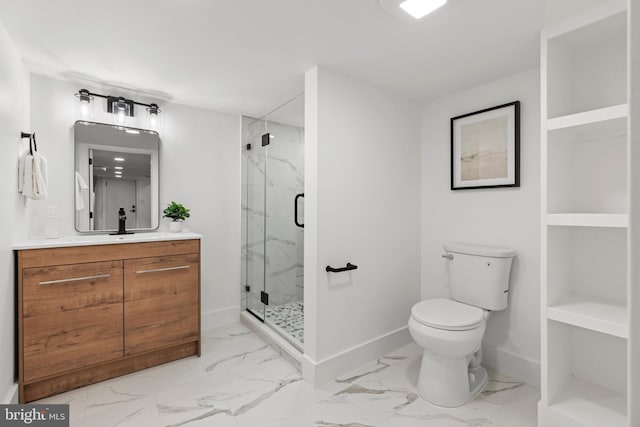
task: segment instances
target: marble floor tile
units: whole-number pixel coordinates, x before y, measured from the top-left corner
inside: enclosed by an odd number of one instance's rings
[[[116,378],[36,402],[41,403],[70,403],[72,427],[288,427],[536,427],[536,407],[540,392],[527,385],[490,369],[488,387],[475,400],[461,408],[449,409],[432,406],[417,396],[416,387],[422,352],[415,344],[408,345],[320,387],[314,388],[302,380],[300,373],[273,349],[243,325],[236,324],[203,332],[202,358],[192,357]]]
[[[508,404],[504,405],[492,419],[492,424],[496,427],[510,427],[514,426],[523,427],[537,427],[537,405],[540,398],[540,391],[526,384],[520,388]]]
[[[44,404],[68,404],[69,406],[70,414],[69,414],[71,422],[79,419],[85,417],[85,412],[87,397],[88,387],[84,387],[82,388],[63,393],[40,400],[33,403]]]

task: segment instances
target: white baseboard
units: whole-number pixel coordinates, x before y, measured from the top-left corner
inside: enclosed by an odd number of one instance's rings
[[[304,354],[302,364],[302,371],[304,380],[315,387],[326,384],[342,375],[373,361],[399,348],[409,344],[412,340],[406,326],[373,339],[358,345],[320,361],[314,361]]]
[[[221,309],[213,310],[207,312],[203,312],[201,316],[201,329],[204,330],[216,328],[220,326],[236,323],[240,322],[240,306],[233,306]]]
[[[17,404],[19,396],[18,395],[18,384],[16,383],[9,387],[9,388],[5,393],[4,400],[2,400],[2,404]]]
[[[483,364],[499,372],[510,376],[521,381],[523,381],[539,389],[540,387],[540,380],[541,373],[540,362],[532,360],[505,350],[497,346],[483,343],[482,345],[483,355]]]

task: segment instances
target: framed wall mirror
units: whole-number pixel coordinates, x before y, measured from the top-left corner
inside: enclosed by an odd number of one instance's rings
[[[126,226],[128,231],[146,231],[158,229],[159,222],[159,134],[153,131],[78,120],[74,126],[75,155],[74,192],[75,227],[78,232],[96,233],[103,232],[113,232],[118,230],[118,212],[120,207],[124,208],[127,217]]]

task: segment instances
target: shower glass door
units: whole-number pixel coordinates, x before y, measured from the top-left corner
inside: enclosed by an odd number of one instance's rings
[[[243,200],[243,262],[245,305],[247,310],[260,319],[300,349],[303,343],[303,289],[304,277],[303,257],[304,227],[304,131],[302,127],[276,121],[271,114],[268,118],[257,120],[243,117],[243,167],[244,189]],[[303,106],[302,95],[298,101]]]

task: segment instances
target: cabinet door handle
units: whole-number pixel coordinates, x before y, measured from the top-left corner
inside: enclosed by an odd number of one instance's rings
[[[62,283],[73,282],[83,281],[95,279],[100,279],[107,278],[111,277],[111,274],[101,274],[99,275],[89,276],[66,279],[63,279],[47,281],[43,281],[39,282],[39,285],[46,285]]]
[[[172,267],[153,269],[136,271],[137,274],[143,274],[159,272],[172,271],[177,270],[181,270],[190,268],[190,266],[189,265],[185,265],[183,266]]]

